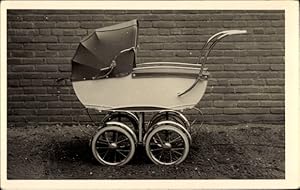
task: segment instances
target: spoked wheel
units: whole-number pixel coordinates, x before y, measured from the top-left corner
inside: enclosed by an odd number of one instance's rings
[[[126,129],[120,126],[119,126],[117,122],[112,122],[105,127],[101,128],[95,135],[92,140],[92,151],[94,156],[101,164],[113,166],[120,166],[125,164],[129,162],[133,156],[135,151],[135,139],[131,133]]]
[[[129,128],[131,128],[134,133],[137,133],[138,129],[138,118],[131,112],[123,111],[125,112],[112,112],[108,114],[103,118],[102,122],[104,125],[108,122],[114,121],[119,122],[126,124]]]
[[[174,111],[164,111],[160,112],[155,115],[154,115],[149,124],[149,128],[150,127],[158,123],[158,122],[167,120],[169,121],[173,121],[180,124],[186,128],[187,129],[191,128],[190,127],[190,124],[186,117],[182,114],[180,112]]]
[[[169,165],[178,164],[185,160],[188,154],[189,150],[189,141],[187,135],[180,129],[174,126],[162,122],[157,125],[161,125],[152,130],[146,138],[145,144],[146,146],[146,152],[149,158],[156,164],[165,165]]]

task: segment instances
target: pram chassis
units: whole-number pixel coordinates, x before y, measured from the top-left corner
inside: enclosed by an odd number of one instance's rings
[[[127,111],[110,111],[104,118],[101,123],[102,123],[101,127],[97,130],[91,141],[91,145],[93,153],[95,157],[100,163],[113,166],[116,165],[123,165],[127,163],[132,157],[134,153],[136,145],[141,145],[145,146],[146,152],[148,156],[154,163],[162,165],[167,165],[178,164],[185,160],[186,156],[187,157],[192,140],[190,133],[188,129],[191,129],[191,125],[185,116],[181,112],[173,110],[163,110],[156,113],[146,125],[145,118],[145,112],[148,111],[134,113]],[[96,143],[99,135],[106,131],[104,128],[109,128],[125,134],[129,140],[130,144],[130,150],[126,158],[122,160],[118,161],[117,159],[111,162],[104,159],[97,151],[96,147],[97,147]],[[175,156],[169,156],[170,161],[161,160],[161,156],[157,158],[152,152],[153,150],[150,145],[151,140],[155,143],[160,143],[162,146],[156,149],[162,148],[161,149],[169,150],[168,154],[173,155],[169,152],[173,151],[177,154],[182,154],[179,158],[173,160]],[[173,141],[183,140],[183,147],[175,147],[170,144],[174,143],[172,141],[166,142],[166,139],[162,138],[157,134],[162,131],[167,131],[178,134],[177,138],[174,138]],[[126,125],[121,121],[122,118],[129,119],[131,123]],[[115,142],[108,142],[108,149],[113,149]],[[182,149],[182,153],[175,150],[177,149]],[[157,135],[157,139],[153,136]],[[118,151],[123,151],[119,149]]]
[[[139,64],[132,72],[130,76],[123,77],[122,80],[134,81],[138,81],[140,76],[144,82],[148,80],[142,77],[150,78],[159,69],[159,74],[172,75],[171,79],[176,79],[176,77],[187,77],[196,76],[193,83],[187,82],[180,85],[191,84],[188,88],[184,89],[176,94],[171,101],[178,101],[174,104],[181,104],[176,107],[169,106],[172,104],[160,104],[164,106],[157,106],[152,102],[144,104],[150,106],[142,106],[143,100],[135,104],[125,98],[127,103],[119,107],[115,106],[104,106],[106,104],[94,102],[89,100],[89,92],[84,92],[84,95],[80,94],[83,91],[87,91],[87,88],[81,91],[77,89],[83,88],[87,85],[95,86],[93,81],[98,82],[106,80],[105,83],[111,82],[112,83],[116,80],[122,81],[119,79],[107,79],[117,65],[116,61],[119,56],[126,52],[135,51],[136,47],[132,47],[124,49],[112,59],[110,66],[100,69],[102,75],[98,74],[90,79],[92,81],[76,82],[72,83],[76,94],[86,108],[92,108],[100,111],[107,111],[108,113],[103,119],[101,125],[95,133],[91,140],[91,146],[94,157],[101,163],[105,165],[118,166],[123,165],[129,162],[134,154],[137,144],[144,145],[148,156],[155,164],[166,165],[178,164],[184,161],[187,156],[192,142],[191,131],[192,125],[182,113],[185,109],[194,109],[199,110],[195,106],[201,98],[204,93],[209,75],[205,67],[208,56],[213,48],[220,40],[229,35],[247,33],[243,30],[229,30],[220,32],[209,38],[200,51],[200,56],[196,64],[165,62],[159,62]],[[145,112],[156,112],[147,125],[145,121]],[[200,99],[194,99],[184,102],[184,98],[188,98],[191,93],[201,96]],[[177,73],[180,69],[185,71]],[[96,100],[96,96],[93,96],[94,100]],[[198,90],[192,90],[197,88],[198,84]],[[182,82],[182,80],[177,81]]]

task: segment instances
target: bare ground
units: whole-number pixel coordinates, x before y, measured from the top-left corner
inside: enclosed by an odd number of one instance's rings
[[[16,128],[8,127],[8,151],[7,160],[8,164],[7,173],[9,179],[176,179],[281,179],[285,179],[285,134],[283,125],[275,125],[255,124],[245,125],[225,126],[205,125],[197,129],[197,133],[193,137],[193,143],[189,154],[187,158],[182,164],[175,166],[162,166],[154,165],[147,157],[143,147],[141,146],[136,150],[134,158],[126,165],[121,167],[102,166],[94,159],[89,146],[89,140],[93,131],[93,127],[81,126],[44,126]]]

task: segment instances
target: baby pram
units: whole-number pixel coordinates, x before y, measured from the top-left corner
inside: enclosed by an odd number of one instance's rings
[[[165,165],[179,164],[186,159],[192,140],[190,133],[190,123],[181,111],[188,109],[193,109],[204,95],[209,74],[205,65],[208,55],[217,42],[228,35],[247,33],[243,30],[232,30],[220,32],[209,38],[203,47],[197,64],[173,62],[155,62],[136,64],[136,57],[138,30],[138,20],[134,20],[98,29],[81,41],[72,60],[72,85],[78,98],[85,107],[108,112],[102,121],[102,125],[97,130],[91,141],[91,146],[93,154],[100,163],[107,165],[124,165],[133,157],[137,143],[144,145],[148,156],[154,163]],[[145,121],[145,112],[156,113],[146,125]]]

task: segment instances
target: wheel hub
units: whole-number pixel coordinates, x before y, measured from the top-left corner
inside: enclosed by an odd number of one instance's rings
[[[118,147],[119,146],[115,143],[110,143],[109,146],[110,149],[117,149]]]
[[[163,147],[164,149],[168,149],[168,150],[172,148],[172,145],[170,143],[166,142],[167,143],[164,143]]]

